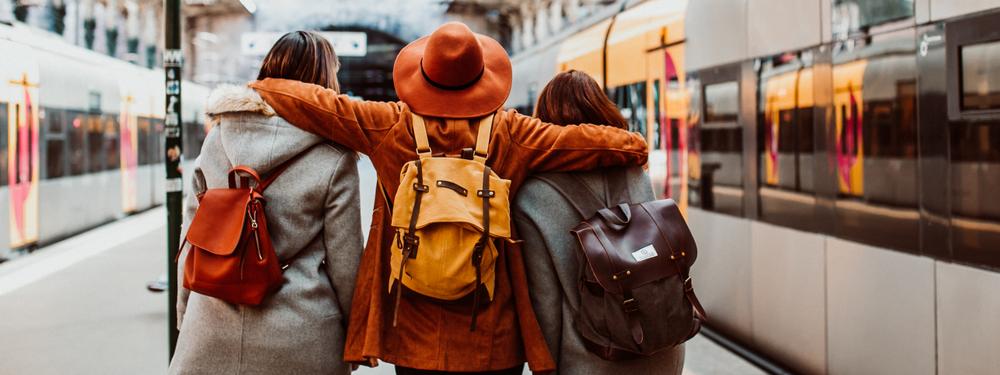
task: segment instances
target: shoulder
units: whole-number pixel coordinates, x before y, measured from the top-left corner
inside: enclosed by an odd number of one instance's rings
[[[209,96],[206,103],[205,111],[207,123],[214,127],[220,123],[223,117],[235,115],[257,115],[263,117],[271,117],[277,115],[272,107],[266,103],[256,91],[246,86],[226,85],[221,85],[212,91]]]

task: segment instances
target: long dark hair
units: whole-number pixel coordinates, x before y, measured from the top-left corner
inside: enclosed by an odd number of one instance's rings
[[[257,79],[262,80],[266,78],[279,78],[295,80],[318,85],[339,91],[339,84],[336,75],[340,67],[340,63],[332,46],[326,39],[317,33],[306,31],[294,31],[284,35],[276,42],[264,59]]]
[[[560,125],[568,125],[588,123],[612,126],[623,129],[627,129],[627,122],[618,109],[608,98],[594,79],[584,72],[571,70],[557,74],[543,89],[538,98],[534,116],[545,122]]]

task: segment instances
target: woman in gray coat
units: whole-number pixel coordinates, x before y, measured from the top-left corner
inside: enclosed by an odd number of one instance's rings
[[[172,374],[349,374],[352,368],[342,360],[346,329],[357,268],[363,248],[359,206],[357,159],[355,154],[340,146],[325,143],[321,138],[298,129],[277,116],[255,91],[246,87],[219,87],[210,95],[207,112],[213,125],[195,163],[192,191],[188,192],[185,215],[185,232],[198,206],[197,195],[208,189],[228,186],[227,173],[232,166],[247,165],[265,176],[275,167],[302,153],[264,193],[267,203],[265,211],[273,244],[279,259],[290,266],[283,272],[286,283],[259,306],[234,305],[181,288],[177,307],[180,336],[170,368]],[[273,77],[297,79],[336,89],[337,60],[329,43],[320,36],[305,32],[292,32],[280,39],[265,59],[260,78]]]
[[[514,221],[522,239],[532,303],[551,353],[556,361],[558,373],[568,375],[652,375],[682,374],[685,347],[680,345],[648,357],[623,361],[607,361],[588,351],[574,327],[573,317],[579,306],[578,279],[585,264],[578,242],[569,231],[585,219],[574,209],[572,204],[553,187],[537,178],[529,178],[522,187],[514,202]],[[593,123],[627,128],[626,121],[593,79],[583,72],[569,71],[557,75],[543,90],[539,96],[535,116],[543,121],[555,124]],[[655,200],[648,176],[639,166],[625,171],[627,192],[612,191],[610,196],[628,196],[634,204]],[[608,178],[618,175],[606,170],[575,174],[582,183],[571,186],[560,186],[560,190],[604,197],[609,187]],[[548,179],[558,183],[561,179]]]

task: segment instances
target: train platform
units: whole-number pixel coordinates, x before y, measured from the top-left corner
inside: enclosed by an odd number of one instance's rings
[[[0,374],[164,374],[168,366],[167,335],[167,295],[148,292],[144,285],[164,273],[166,263],[165,210],[159,207],[100,227],[43,248],[31,254],[0,264],[0,343]],[[699,336],[688,342],[684,375],[731,374],[747,375],[765,373],[705,337]],[[374,191],[374,172],[366,160],[362,160],[362,207],[371,207]],[[354,373],[362,375],[393,374],[390,364],[371,369],[364,368]],[[369,209],[363,215],[366,221],[371,217]]]

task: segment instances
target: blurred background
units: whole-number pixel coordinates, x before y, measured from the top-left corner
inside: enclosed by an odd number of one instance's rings
[[[343,93],[365,100],[396,101],[390,72],[397,52],[407,43],[448,21],[460,21],[502,43],[514,62],[514,87],[506,106],[530,114],[539,91],[558,72],[575,69],[592,75],[650,147],[649,173],[658,196],[674,198],[682,206],[702,251],[694,270],[695,285],[712,319],[705,333],[689,344],[687,373],[996,374],[1000,362],[1000,208],[1000,0],[310,0],[182,0],[182,167],[196,159],[207,131],[203,111],[208,92],[219,84],[243,84],[255,77],[263,56],[282,33],[300,29],[321,31],[333,44],[343,64],[339,77]],[[167,268],[164,198],[164,3],[159,0],[0,0],[0,374],[164,374],[167,361],[166,295],[145,291]],[[376,174],[362,159],[363,213],[370,218]]]

